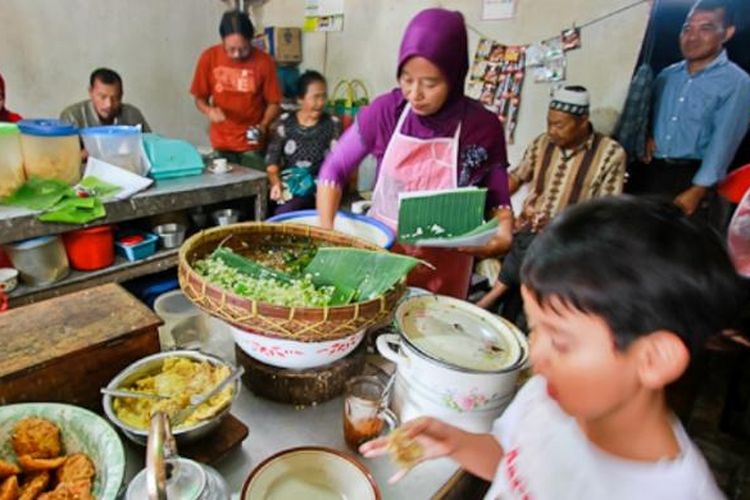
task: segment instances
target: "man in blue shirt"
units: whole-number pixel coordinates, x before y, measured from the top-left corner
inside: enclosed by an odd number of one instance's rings
[[[704,209],[713,193],[712,188],[723,179],[746,132],[750,121],[750,76],[734,63],[728,60],[724,45],[735,33],[730,7],[720,0],[699,0],[690,11],[680,34],[680,46],[684,60],[665,68],[658,76],[655,83],[652,136],[648,140],[644,161],[648,166],[642,170],[641,177],[633,187],[636,192],[671,196],[687,215],[692,215],[700,208]]]

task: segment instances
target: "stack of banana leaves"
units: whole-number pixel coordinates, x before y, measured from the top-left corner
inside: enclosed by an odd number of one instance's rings
[[[342,247],[321,247],[316,249],[314,255],[304,267],[281,270],[247,258],[226,247],[220,246],[205,258],[197,261],[194,266],[197,272],[210,282],[236,294],[261,302],[293,307],[312,307],[337,306],[370,300],[384,294],[404,277],[414,267],[423,261],[410,257],[392,253]]]

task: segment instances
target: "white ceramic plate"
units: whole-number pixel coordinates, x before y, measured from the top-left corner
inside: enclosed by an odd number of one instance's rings
[[[123,480],[125,469],[125,457],[122,443],[115,430],[101,417],[85,409],[71,405],[55,403],[19,403],[0,407],[0,459],[16,462],[11,442],[11,435],[16,422],[27,417],[39,417],[54,422],[61,430],[64,454],[81,452],[87,454],[97,467],[93,487],[93,492],[96,500],[108,500],[116,498]]]
[[[381,222],[371,217],[339,211],[334,221],[334,229],[340,232],[367,240],[384,248],[390,248],[393,244],[395,240],[395,235],[391,229]],[[319,227],[320,223],[319,217],[316,210],[302,210],[278,215],[268,219],[267,222],[284,222],[304,224]]]
[[[284,500],[295,499],[336,500],[379,500],[381,496],[374,479],[364,466],[344,453],[331,449],[319,447],[301,447],[283,451],[265,460],[254,469],[244,484],[241,496],[242,500]]]

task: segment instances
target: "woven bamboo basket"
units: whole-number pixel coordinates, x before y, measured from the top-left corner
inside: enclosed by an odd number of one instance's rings
[[[404,279],[384,295],[368,301],[333,307],[289,307],[260,302],[235,294],[207,281],[193,269],[192,264],[211,253],[220,244],[246,256],[259,249],[289,246],[309,241],[318,246],[345,246],[377,251],[386,251],[365,240],[332,231],[300,224],[250,223],[242,223],[208,229],[192,236],[181,247],[179,255],[179,279],[182,290],[190,300],[203,310],[238,327],[269,336],[307,342],[334,340],[345,337],[365,328],[385,323],[390,319],[393,310],[406,289]]]

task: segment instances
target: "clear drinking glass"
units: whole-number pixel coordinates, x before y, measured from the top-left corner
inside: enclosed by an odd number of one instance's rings
[[[343,418],[344,437],[347,444],[352,450],[357,451],[359,446],[365,442],[377,437],[382,434],[384,430],[393,430],[398,424],[398,419],[392,411],[387,408],[387,398],[383,398],[386,385],[374,376],[358,376],[347,381],[344,403]]]

